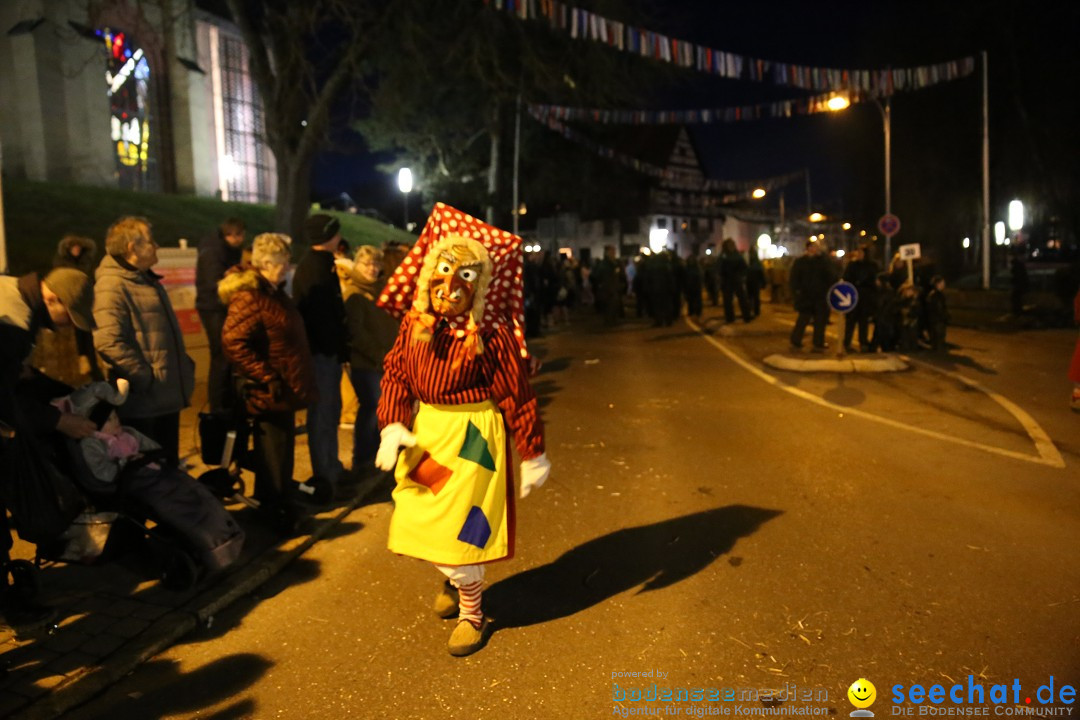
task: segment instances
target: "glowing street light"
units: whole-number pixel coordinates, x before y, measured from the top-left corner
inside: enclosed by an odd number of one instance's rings
[[[669,232],[666,228],[651,228],[649,234],[649,243],[651,250],[655,253],[659,253],[665,249]]]
[[[755,199],[759,199],[763,198],[766,194],[765,189],[761,188],[755,188],[752,193],[752,197]]]
[[[846,222],[841,225],[842,229],[846,231],[851,229],[852,225],[848,222]]]
[[[998,221],[1000,222],[995,223],[994,228],[995,244],[999,246],[1005,244],[1005,239],[1006,231],[1004,222]]]
[[[1019,200],[1013,200],[1009,203],[1008,210],[1008,226],[1011,231],[1016,232],[1020,231],[1023,227],[1024,223],[1024,210],[1023,203]]]
[[[400,169],[397,177],[398,187],[403,195],[403,229],[408,230],[408,222],[407,218],[408,214],[407,205],[408,194],[413,190],[413,176],[410,168],[405,167]]]
[[[827,218],[822,213],[818,212],[814,212],[808,218],[810,222],[815,223],[824,221]]]
[[[769,247],[771,247],[773,243],[770,235],[766,233],[762,233],[757,239],[756,245],[760,252],[766,252]]]
[[[965,237],[962,241],[962,247],[967,250],[970,246],[970,239],[969,237]]]
[[[833,112],[842,111],[850,106],[850,101],[846,96],[837,94],[829,98],[826,104],[829,110]]]

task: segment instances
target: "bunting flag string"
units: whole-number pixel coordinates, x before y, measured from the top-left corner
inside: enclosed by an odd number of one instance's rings
[[[786,85],[814,91],[857,91],[873,97],[889,96],[897,92],[915,90],[968,76],[975,71],[975,57],[969,56],[937,64],[903,68],[863,69],[821,68],[753,58],[697,45],[640,28],[632,27],[556,0],[484,0],[486,6],[515,15],[522,20],[544,21],[554,30],[564,32],[572,38],[602,43],[614,49],[726,78]]]
[[[752,105],[686,110],[655,110],[593,109],[544,104],[530,104],[530,111],[543,117],[550,115],[562,122],[588,122],[606,124],[641,125],[672,124],[682,125],[724,123],[777,118],[788,118],[831,111],[827,104],[837,94],[829,93],[800,99],[792,99]],[[846,94],[849,103],[854,104],[868,99],[862,92],[852,91]]]
[[[638,172],[664,180],[677,180],[677,173],[670,169],[662,167],[620,152],[599,143],[561,122],[553,114],[546,114],[534,110],[535,106],[529,105],[528,112],[535,120],[563,137],[592,151],[598,156],[615,161]],[[728,203],[749,198],[754,189],[761,188],[771,192],[803,177],[805,169],[779,176],[760,180],[743,180],[739,181],[707,179],[702,181],[699,190],[709,192],[725,192],[724,202]]]

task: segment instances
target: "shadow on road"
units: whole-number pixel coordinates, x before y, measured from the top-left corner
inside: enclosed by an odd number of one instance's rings
[[[232,704],[207,717],[223,719],[255,716],[256,702],[250,698],[236,699],[273,665],[272,661],[262,656],[250,653],[239,653],[215,661],[189,672],[182,672],[178,662],[170,660],[153,660],[139,670],[140,692],[137,697],[107,695],[86,708],[74,711],[66,716],[74,720],[94,720],[119,717],[140,718],[165,717],[175,714],[196,712],[222,701],[235,698]]]
[[[642,584],[640,592],[661,589],[694,575],[731,550],[739,539],[753,534],[762,524],[780,515],[782,511],[738,505],[733,505],[683,516],[648,525],[624,529],[591,540],[567,552],[551,563],[502,579],[485,591],[485,601],[493,619],[493,630],[527,626],[572,615]]]

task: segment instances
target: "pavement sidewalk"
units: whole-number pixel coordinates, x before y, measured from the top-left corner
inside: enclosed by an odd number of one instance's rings
[[[331,535],[343,520],[389,481],[385,474],[376,474],[340,493],[335,502],[309,511],[295,537],[282,539],[273,533],[264,519],[241,503],[226,506],[246,532],[245,546],[239,563],[218,575],[205,578],[189,592],[174,592],[161,587],[152,568],[135,554],[106,564],[91,566],[46,564],[37,572],[41,583],[41,601],[58,609],[52,626],[15,631],[0,624],[0,667],[7,672],[0,679],[0,716],[29,720],[54,718],[83,703],[199,626],[209,627],[217,613],[266,582],[320,540]],[[197,414],[206,390],[202,384],[181,419],[181,453],[190,464],[187,472],[197,477],[205,468],[195,451]],[[305,479],[311,474],[306,436],[297,437],[295,479]],[[12,558],[33,559],[34,546],[16,538]],[[339,445],[343,458],[351,452],[351,431],[339,431]],[[205,355],[198,336],[187,339],[190,352],[202,368],[199,355]],[[245,471],[246,490],[250,494],[252,475]]]

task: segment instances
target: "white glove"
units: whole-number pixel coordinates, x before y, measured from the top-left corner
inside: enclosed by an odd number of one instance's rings
[[[396,463],[400,446],[413,447],[416,443],[416,436],[401,423],[393,423],[382,429],[380,446],[377,452],[375,463],[376,467],[384,471],[392,471]]]
[[[547,480],[551,469],[551,464],[545,453],[535,458],[522,461],[520,468],[521,481],[520,486],[520,498],[525,499],[534,488],[540,488]]]

